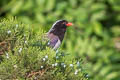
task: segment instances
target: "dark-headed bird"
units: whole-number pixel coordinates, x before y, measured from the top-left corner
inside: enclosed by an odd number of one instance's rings
[[[59,20],[57,21],[53,24],[51,28],[47,34],[48,40],[49,38],[48,46],[52,47],[55,51],[58,47],[59,49],[59,47],[62,42],[64,38],[64,37],[67,27],[74,25],[73,24],[65,20]]]

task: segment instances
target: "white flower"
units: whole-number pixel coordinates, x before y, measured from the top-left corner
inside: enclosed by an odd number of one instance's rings
[[[78,71],[77,69],[74,74],[77,75]]]
[[[48,56],[48,55],[46,55],[45,57],[47,60]]]
[[[22,49],[21,47],[18,52],[21,53]]]
[[[73,67],[73,64],[70,64],[70,67]]]
[[[87,78],[90,76],[87,74],[86,77]]]
[[[56,66],[54,65],[56,64],[52,64],[52,67]]]
[[[18,24],[16,24],[16,28],[18,28]]]
[[[77,72],[73,73],[76,75],[77,75]]]
[[[47,59],[43,58],[43,62],[44,61]]]
[[[7,33],[10,34],[11,32],[12,31],[8,30]]]
[[[55,66],[59,65],[57,64],[59,63],[55,63]]]
[[[5,56],[8,58],[9,58],[9,56]]]
[[[61,63],[61,65],[64,65],[64,63]]]
[[[7,52],[6,54],[6,58],[9,58],[9,56]]]
[[[77,64],[78,65],[81,63],[78,61]]]
[[[37,80],[37,77],[34,77],[34,80]]]
[[[43,68],[43,66],[40,67]]]
[[[15,68],[17,68],[17,65],[12,66]]]
[[[47,45],[50,45],[50,43],[49,41]]]
[[[64,69],[66,66],[67,65],[63,65]]]
[[[27,41],[23,42],[26,44],[27,44]]]

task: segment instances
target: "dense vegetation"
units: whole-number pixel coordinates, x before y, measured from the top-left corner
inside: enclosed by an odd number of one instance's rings
[[[88,63],[84,63],[88,65],[85,66],[87,70],[86,70],[89,74],[90,79],[95,80],[119,80],[120,78],[120,0],[1,0],[0,5],[0,17],[1,19],[5,17],[14,16],[18,18],[20,22],[26,23],[31,25],[32,24],[31,28],[33,28],[35,33],[36,32],[41,32],[40,29],[44,29],[46,31],[50,28],[53,23],[54,22],[59,19],[65,19],[74,23],[73,27],[68,28],[66,36],[61,49],[65,52],[71,55],[72,56],[68,58],[72,58],[83,59]],[[0,38],[0,42],[1,42],[6,38]],[[2,37],[4,32],[4,30],[3,33],[1,31],[0,34]],[[0,29],[2,29],[3,26],[0,26]],[[27,28],[29,27],[24,26]],[[36,33],[39,34],[41,33]],[[11,44],[6,44],[9,45]]]
[[[37,32],[33,29],[32,30],[30,25],[28,25],[20,23],[16,20],[13,18],[9,18],[11,19],[5,19],[0,22],[0,52],[1,56],[0,57],[0,79],[5,80],[9,79],[11,80],[15,79],[22,80],[20,79],[25,79],[30,80],[28,79],[35,80],[80,80],[86,80],[88,79],[88,75],[85,71],[85,67],[83,63],[82,58],[78,57],[80,58],[71,57],[71,54],[65,53],[61,51],[54,51],[48,47],[47,46],[47,40],[44,35],[42,29],[38,29],[40,30]],[[70,57],[72,58],[69,58]]]

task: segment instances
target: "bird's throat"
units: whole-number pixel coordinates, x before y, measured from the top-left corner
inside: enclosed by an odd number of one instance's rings
[[[66,31],[66,29],[59,29],[53,32],[55,33],[52,33],[59,37],[60,41],[62,42],[63,39]]]

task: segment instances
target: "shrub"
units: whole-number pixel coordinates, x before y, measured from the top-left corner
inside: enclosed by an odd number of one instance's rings
[[[19,22],[15,19],[13,18],[9,18],[11,19],[5,19],[1,20],[0,25],[0,49],[1,53],[0,60],[0,79],[4,80],[9,79],[23,79],[48,80],[87,80],[88,78],[88,74],[87,76],[86,70],[84,70],[85,67],[81,58],[71,57],[71,55],[62,51],[55,51],[51,49],[46,45],[47,43],[47,39],[43,38],[44,33],[42,29],[39,30],[39,32],[34,31],[30,25],[24,24]]]

